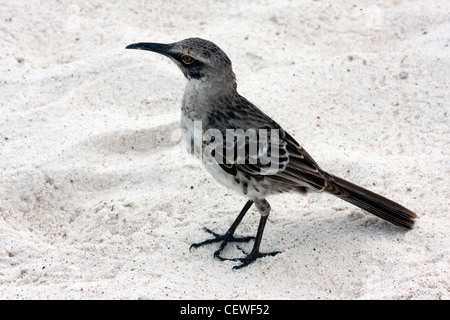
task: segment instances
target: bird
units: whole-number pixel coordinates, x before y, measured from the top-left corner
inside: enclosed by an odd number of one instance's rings
[[[264,257],[277,255],[281,251],[261,252],[260,247],[264,231],[271,209],[267,197],[282,193],[293,192],[304,194],[311,191],[328,193],[339,198],[397,226],[408,230],[412,228],[417,217],[416,213],[389,199],[323,170],[304,148],[285,130],[273,119],[244,97],[238,93],[236,79],[231,60],[223,50],[211,41],[199,38],[190,38],[171,43],[141,42],[130,44],[125,48],[151,51],[168,57],[179,67],[186,78],[187,82],[182,100],[180,126],[189,151],[202,159],[203,165],[215,180],[245,197],[247,201],[235,220],[224,234],[217,233],[205,227],[204,230],[212,237],[204,241],[192,244],[190,248],[195,248],[214,243],[220,242],[220,248],[214,252],[214,257],[222,261],[231,260],[237,262],[233,269],[243,268]],[[239,237],[235,236],[235,231],[253,204],[261,215],[255,236]],[[229,243],[240,243],[254,241],[252,250],[248,253],[238,247],[244,254],[234,258],[223,257],[222,252]]]

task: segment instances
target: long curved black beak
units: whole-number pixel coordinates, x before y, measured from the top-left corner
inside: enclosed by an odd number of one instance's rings
[[[168,56],[170,56],[169,47],[170,46],[166,44],[156,43],[140,42],[142,43],[136,43],[128,45],[125,49],[134,49],[151,51],[162,54]]]

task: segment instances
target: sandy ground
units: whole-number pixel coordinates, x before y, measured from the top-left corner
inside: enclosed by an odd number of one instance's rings
[[[449,149],[450,7],[449,1],[211,1],[186,1],[26,1],[2,1],[0,16],[0,298],[7,299],[389,299],[450,299]],[[287,194],[269,198],[273,210],[262,243],[262,251],[282,250],[282,254],[261,260],[242,270],[232,270],[235,262],[221,262],[213,258],[217,244],[189,251],[190,244],[209,238],[201,229],[206,226],[221,233],[227,229],[246,200],[217,184],[194,158],[187,154],[176,136],[185,78],[169,59],[149,52],[124,50],[125,45],[139,41],[172,42],[194,36],[209,39],[219,45],[232,59],[239,91],[285,127],[326,170],[396,200],[420,215],[414,230],[405,232],[340,200],[324,194]],[[240,235],[254,235],[259,217],[253,209],[236,232]],[[233,244],[223,253],[230,257],[242,254]]]

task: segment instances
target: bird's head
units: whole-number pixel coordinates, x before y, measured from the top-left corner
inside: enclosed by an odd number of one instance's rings
[[[221,79],[234,81],[234,74],[232,70],[231,62],[225,52],[216,45],[210,41],[198,38],[189,38],[178,42],[167,44],[143,42],[129,45],[125,49],[133,49],[146,50],[156,52],[166,56],[176,63],[188,79],[205,80],[216,80]]]

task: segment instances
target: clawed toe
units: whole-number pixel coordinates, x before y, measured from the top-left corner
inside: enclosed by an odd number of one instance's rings
[[[218,258],[222,261],[238,261],[242,263],[240,264],[235,266],[232,268],[236,270],[247,266],[255,261],[260,258],[262,258],[268,256],[274,256],[280,253],[279,251],[275,251],[275,252],[266,253],[256,252],[252,252],[248,254],[246,254],[246,256],[242,258],[226,258],[219,256],[221,255],[215,256],[217,255],[214,256]],[[239,249],[245,253],[240,247]]]
[[[238,261],[242,263],[232,269],[239,269],[244,267],[263,257],[276,255],[281,252],[276,251],[268,253],[261,253],[259,250],[263,233],[270,209],[270,205],[264,200],[258,200],[260,205],[263,204],[265,209],[264,214],[261,215],[256,237],[251,236],[245,237],[234,237],[234,232],[244,216],[253,203],[253,200],[248,200],[246,204],[237,217],[231,226],[225,234],[221,235],[207,228],[203,228],[205,232],[212,234],[213,238],[197,243],[192,244],[189,248],[197,248],[209,244],[217,242],[221,242],[219,249],[214,252],[214,257],[222,261]],[[241,243],[250,241],[255,240],[252,251],[248,254],[238,246],[237,246],[240,251],[242,251],[245,256],[242,258],[225,258],[220,255],[229,242],[235,242]]]
[[[214,236],[213,237],[213,238],[205,240],[205,241],[197,243],[192,244],[189,249],[196,248],[206,245],[218,242],[222,242],[219,250],[215,252],[214,256],[218,256],[228,243],[233,242],[237,242],[241,243],[244,242],[248,242],[255,239],[256,238],[252,236],[242,237],[234,237],[234,235],[233,234],[228,232],[222,235],[219,234],[205,227],[204,226],[203,230],[208,233]]]

